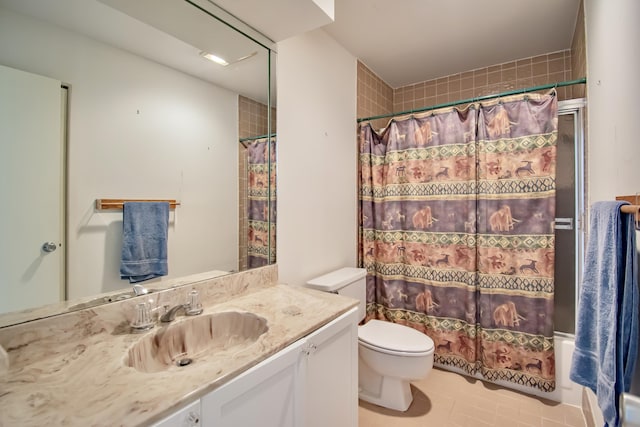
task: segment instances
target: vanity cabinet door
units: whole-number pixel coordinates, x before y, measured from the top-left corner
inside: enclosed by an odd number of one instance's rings
[[[300,419],[301,377],[299,373],[300,360],[302,356],[302,346],[304,341],[300,340],[243,373],[230,382],[215,390],[201,399],[203,425],[213,427],[299,427],[303,425]]]
[[[201,418],[201,403],[199,399],[184,408],[174,413],[157,423],[152,425],[152,427],[198,427],[202,425]]]
[[[301,365],[305,376],[303,415],[305,427],[357,427],[358,407],[358,374],[357,311],[353,309],[306,337]]]

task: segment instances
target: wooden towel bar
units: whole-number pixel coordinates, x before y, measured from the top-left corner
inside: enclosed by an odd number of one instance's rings
[[[169,202],[170,209],[174,209],[178,206],[180,206],[180,202],[172,199],[96,199],[95,206],[97,210],[119,210],[123,209],[124,202]]]

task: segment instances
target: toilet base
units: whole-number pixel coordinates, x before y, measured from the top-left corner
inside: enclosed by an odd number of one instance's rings
[[[386,408],[403,412],[407,410],[413,401],[413,396],[411,390],[409,381],[398,378],[382,376],[375,372],[360,359],[359,368],[359,398],[363,400]]]
[[[386,378],[384,386],[382,390],[385,391],[379,396],[374,396],[363,390],[359,391],[359,399],[360,399],[373,404],[397,411],[404,412],[409,408],[413,400],[413,396],[410,387],[410,383],[402,381]]]

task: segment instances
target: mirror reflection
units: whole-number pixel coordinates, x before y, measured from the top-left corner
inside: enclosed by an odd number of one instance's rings
[[[200,279],[275,262],[275,91],[270,87],[275,78],[275,58],[269,41],[245,28],[240,33],[220,18],[224,13],[206,0],[131,0],[0,0],[0,110],[2,135],[0,195],[8,207],[0,232],[5,237],[0,243],[0,314],[70,300],[59,305],[61,310],[133,296],[131,284],[119,277],[124,223],[121,209],[96,209],[96,199],[147,199],[176,200],[180,205],[170,210],[167,241],[168,275],[141,283],[151,290],[179,284],[177,278],[197,274]]]

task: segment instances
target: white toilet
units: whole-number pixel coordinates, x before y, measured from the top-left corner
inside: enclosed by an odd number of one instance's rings
[[[425,378],[433,367],[434,343],[428,336],[406,326],[378,320],[372,320],[358,328],[359,352],[359,398],[377,405],[400,411],[407,411],[413,399],[409,382]],[[361,268],[343,268],[306,282],[308,287],[322,291],[336,293],[360,300],[359,311],[359,319],[364,319],[366,302],[366,270]]]

